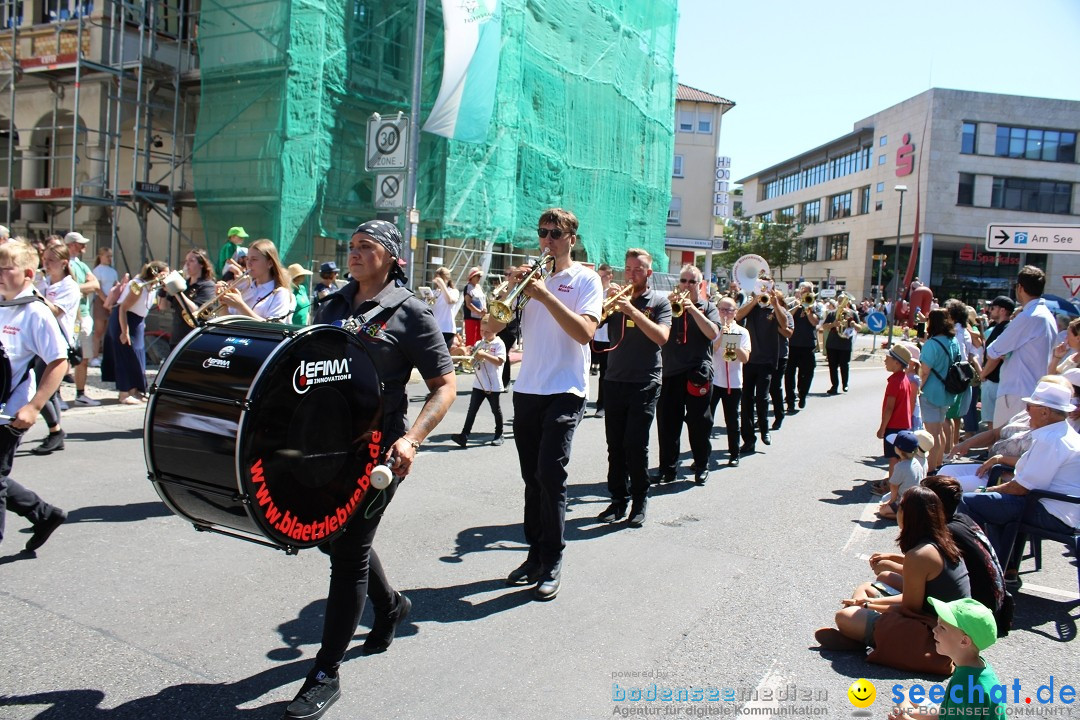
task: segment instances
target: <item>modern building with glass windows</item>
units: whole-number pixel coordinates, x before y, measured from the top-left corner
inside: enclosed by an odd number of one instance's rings
[[[984,246],[988,224],[1080,225],[1080,166],[1077,155],[1077,135],[1080,131],[1080,102],[941,89],[934,88],[855,123],[853,132],[743,179],[744,214],[773,221],[803,223],[801,254],[790,275],[845,289],[858,298],[870,296],[872,285],[891,282],[899,235],[899,273],[905,273],[916,231],[919,238],[917,274],[940,298],[957,297],[970,303],[1010,292],[1018,267],[1028,263],[1047,270],[1049,293],[1069,296],[1066,276],[1080,276],[1080,252],[1049,254],[991,252]]]

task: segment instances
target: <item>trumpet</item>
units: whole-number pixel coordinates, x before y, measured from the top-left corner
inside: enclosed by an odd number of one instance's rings
[[[192,327],[204,324],[217,315],[221,314],[222,307],[221,300],[224,295],[248,283],[250,279],[249,272],[246,270],[226,284],[217,291],[214,297],[195,310],[194,313],[184,313],[183,316],[186,323]]]
[[[505,280],[494,288],[488,300],[488,305],[489,307],[496,302],[500,300],[505,293],[509,285],[509,280]]]
[[[613,314],[618,311],[617,307],[619,302],[624,298],[632,294],[633,289],[633,285],[628,283],[620,288],[614,295],[605,299],[602,306],[601,322],[605,321]]]
[[[154,291],[164,283],[170,271],[164,271],[149,280],[143,280],[136,278],[130,281],[129,286],[129,293],[136,296],[140,296],[145,291]]]
[[[686,306],[690,299],[690,294],[688,290],[677,290],[672,292],[669,298],[671,309],[671,318],[680,318],[685,312]]]
[[[510,322],[513,316],[513,304],[527,285],[534,280],[544,278],[549,271],[547,267],[550,263],[553,270],[555,260],[554,256],[544,252],[536,261],[532,267],[505,299],[493,301],[490,305],[489,312],[494,319],[501,323],[506,324]],[[527,302],[529,298],[525,295],[518,303],[518,309],[522,308]]]

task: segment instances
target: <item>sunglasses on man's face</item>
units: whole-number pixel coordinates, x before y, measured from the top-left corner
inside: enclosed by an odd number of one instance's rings
[[[686,284],[695,285],[699,282],[697,280],[693,279],[680,278],[679,281],[680,284]]]
[[[570,234],[558,228],[550,229],[541,227],[536,230],[539,238],[543,239],[549,236],[554,240],[560,239],[564,234],[568,235]]]

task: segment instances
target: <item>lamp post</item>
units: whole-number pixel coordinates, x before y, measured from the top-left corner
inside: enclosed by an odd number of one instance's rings
[[[904,193],[908,190],[905,185],[897,185],[893,189],[900,193],[900,197],[898,213],[897,233],[896,238],[894,260],[894,279],[896,283],[896,296],[889,315],[888,337],[886,347],[891,349],[893,342],[893,331],[897,309],[901,296],[901,291],[899,273],[899,256]]]

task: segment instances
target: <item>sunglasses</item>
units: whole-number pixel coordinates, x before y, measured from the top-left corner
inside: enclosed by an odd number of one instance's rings
[[[550,236],[554,240],[558,240],[564,235],[568,235],[573,234],[564,231],[558,228],[551,229],[543,228],[542,227],[537,229],[537,236],[542,239]]]
[[[698,284],[698,281],[693,279],[688,279],[680,278],[679,281],[680,284],[687,284],[694,285]]]

